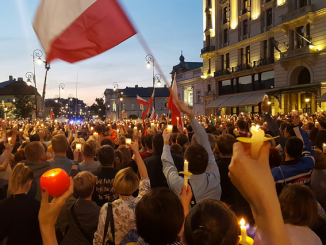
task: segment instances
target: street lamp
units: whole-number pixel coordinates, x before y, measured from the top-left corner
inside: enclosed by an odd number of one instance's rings
[[[60,83],[58,87],[59,89],[59,102],[61,97],[60,96],[61,89],[63,93],[64,91],[65,86],[62,82],[61,85]]]
[[[25,76],[27,79],[27,85],[31,86],[32,84],[31,78],[33,77],[33,73],[31,72],[27,72],[25,75]]]
[[[161,75],[160,74],[156,74],[155,77],[155,82],[157,79],[157,85],[160,86],[161,86],[161,80],[160,82],[161,78]]]
[[[43,62],[41,58],[43,56],[43,52],[41,50],[37,49],[35,50],[34,50],[32,55],[33,57],[33,64],[34,72],[33,77],[35,88],[35,102],[36,114],[36,118],[38,117],[37,112],[38,114],[37,107],[37,91],[36,84],[35,67],[35,60],[37,57],[37,64],[41,65]]]
[[[307,98],[305,99],[306,105],[306,113],[308,113],[308,104],[310,100],[311,99]]]
[[[154,74],[155,60],[153,56],[154,55],[148,54],[145,58],[145,59],[147,62],[146,67],[147,65],[147,67],[149,70],[152,64],[153,67],[153,91],[155,88],[155,78]],[[154,110],[155,108],[155,95],[153,99],[154,105]]]

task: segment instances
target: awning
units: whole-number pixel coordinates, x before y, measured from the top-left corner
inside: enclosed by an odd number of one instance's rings
[[[249,97],[240,103],[239,106],[252,106],[256,105],[263,100],[263,99],[266,94],[264,93],[255,93],[253,94]]]
[[[233,95],[231,98],[220,105],[218,106],[222,108],[227,107],[238,107],[239,104],[251,96],[253,94],[244,94],[240,95]]]
[[[325,92],[322,96],[316,99],[317,102],[326,102],[326,94]]]
[[[226,96],[222,97],[219,97],[211,103],[204,108],[211,108],[220,107],[218,106],[232,97],[230,96]]]

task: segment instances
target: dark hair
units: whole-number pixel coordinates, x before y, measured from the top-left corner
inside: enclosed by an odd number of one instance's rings
[[[145,138],[145,142],[146,146],[148,149],[152,149],[153,137],[153,135],[151,134],[146,134]]]
[[[153,138],[153,142],[154,150],[156,153],[162,153],[164,144],[163,137],[161,132],[154,134]]]
[[[310,141],[313,142],[314,142],[316,138],[319,131],[318,128],[314,127],[311,131],[309,137]]]
[[[286,146],[285,145],[286,152],[290,157],[295,158],[299,157],[302,153],[303,148],[303,144],[302,140],[297,137],[291,137],[287,139]]]
[[[286,132],[290,134],[289,135],[293,137],[293,136],[297,136],[296,135],[294,131],[294,126],[295,128],[294,124],[290,123],[288,123],[286,127]]]
[[[84,146],[83,153],[84,151],[84,156],[90,158],[94,158],[94,157],[96,154],[96,149],[97,149],[95,144],[91,144],[93,143],[89,141],[85,143]]]
[[[325,143],[326,141],[326,130],[324,129],[320,130],[319,130],[316,137],[314,141],[314,145],[318,148],[322,150],[323,150],[323,143]]]
[[[103,127],[100,125],[96,125],[94,129],[95,129],[95,130],[98,134],[102,134],[103,130]]]
[[[187,131],[190,132],[194,131],[193,130],[192,126],[190,125],[187,126]]]
[[[307,125],[309,130],[312,130],[315,126],[316,125],[312,122],[308,122],[308,124]]]
[[[2,140],[0,143],[0,155],[2,155],[2,154],[5,149],[5,144]]]
[[[292,184],[283,189],[279,197],[284,223],[300,226],[306,226],[310,227],[314,226],[317,221],[318,217],[318,213],[317,202],[313,192],[307,186],[300,184]]]
[[[188,245],[231,245],[236,244],[237,240],[238,240],[239,228],[235,214],[226,206],[226,204],[218,200],[206,199],[199,203],[193,208],[191,210],[186,218],[184,228],[184,233],[185,239]]]
[[[100,162],[102,166],[112,166],[114,164],[114,160],[115,156],[114,151],[112,147],[108,145],[104,145],[98,150],[98,154],[99,162]]]
[[[181,230],[184,220],[184,212],[183,207],[177,195],[171,190],[167,188],[156,188],[149,191],[138,203],[135,210],[136,222],[138,234],[143,238],[145,242],[149,244],[164,245],[176,242],[178,238],[178,235]]]
[[[39,141],[40,141],[40,138],[38,134],[33,134],[35,135],[30,135],[29,140],[30,138],[30,142]]]
[[[189,161],[189,172],[190,172],[195,175],[201,174],[205,172],[208,165],[208,154],[205,148],[201,145],[197,143],[196,143],[189,145],[186,149],[184,154],[184,158]]]
[[[114,144],[110,139],[106,138],[102,138],[101,141],[101,146],[105,145],[109,145],[110,146],[113,148],[115,148],[115,145]]]
[[[241,119],[239,120],[238,120],[237,124],[240,130],[242,131],[243,130],[247,130],[248,129],[248,125],[247,122],[242,119]]]
[[[232,136],[228,134],[226,134],[218,137],[217,144],[218,149],[220,153],[225,155],[229,155],[233,154],[233,146],[236,141],[236,139]]]
[[[182,155],[183,155],[183,150],[181,146],[177,143],[173,144],[172,144],[170,148],[171,153]]]
[[[187,143],[182,146],[183,154],[184,154],[186,149],[191,143],[189,142]]]
[[[178,133],[172,133],[171,138],[170,139],[172,143],[176,143],[176,138],[177,140]]]
[[[276,167],[280,166],[282,159],[281,154],[280,156],[279,150],[275,147],[270,147],[269,154],[269,164],[271,169],[275,167]]]
[[[183,133],[179,133],[177,136],[176,141],[181,147],[188,142],[189,142],[188,137]]]
[[[145,139],[146,135],[142,135],[140,139],[141,139],[142,146],[145,147]]]

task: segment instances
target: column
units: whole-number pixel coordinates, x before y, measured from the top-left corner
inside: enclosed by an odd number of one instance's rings
[[[231,0],[230,3],[230,25],[231,29],[236,29],[238,26],[238,17],[239,19],[238,14],[239,10],[238,5],[238,0]]]

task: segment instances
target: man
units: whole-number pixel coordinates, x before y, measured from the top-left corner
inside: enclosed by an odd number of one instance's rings
[[[287,140],[284,151],[285,155],[285,161],[282,162],[281,166],[272,169],[272,174],[276,183],[276,189],[279,194],[286,185],[295,183],[308,185],[310,183],[312,171],[314,169],[315,159],[315,152],[311,148],[311,144],[306,134],[300,126],[300,119],[299,115],[295,115],[292,117],[293,121],[293,127],[291,126],[286,128],[286,131],[289,129],[295,133],[296,137],[294,135]],[[284,134],[289,134],[288,131]]]
[[[92,200],[96,202],[98,206],[102,207],[106,202],[112,202],[120,197],[116,194],[113,188],[113,184],[115,176],[119,170],[114,168],[114,161],[115,157],[114,150],[111,146],[107,145],[103,145],[98,151],[98,155],[99,161],[102,167],[96,171],[93,172],[94,175],[98,177],[95,188],[93,194]]]
[[[84,161],[79,164],[80,171],[87,171],[92,172],[98,170],[101,166],[101,165],[98,161],[94,161],[94,158],[97,153],[97,145],[95,141],[93,140],[89,140],[84,144],[83,149]]]
[[[176,143],[180,145],[181,147],[185,144],[189,142],[188,139],[188,137],[183,133],[178,133],[176,140]]]
[[[139,152],[143,160],[147,158],[152,155],[152,154],[154,151],[152,146],[153,134],[146,134],[144,141],[145,145],[145,146],[147,150],[146,152]]]
[[[169,187],[166,179],[162,171],[163,166],[162,164],[161,157],[163,149],[164,144],[163,140],[162,133],[156,133],[153,137],[152,144],[153,150],[153,154],[149,157],[144,160],[148,173],[148,175],[151,181],[151,188],[162,187]],[[183,171],[183,156],[175,154],[171,154],[176,167],[178,171]]]
[[[52,169],[57,168],[61,168],[67,172],[67,174],[69,174],[72,167],[72,160],[68,159],[67,155],[66,157],[66,152],[69,146],[68,147],[68,142],[65,136],[61,134],[57,134],[52,138],[51,142],[52,148],[54,152],[54,157],[48,161],[50,164],[50,168]]]
[[[191,185],[193,193],[197,203],[206,199],[212,199],[219,200],[221,196],[220,175],[218,167],[208,139],[208,136],[204,129],[195,118],[195,117],[191,109],[187,107],[183,101],[176,99],[176,104],[180,111],[186,114],[189,118],[198,142],[198,143],[191,144],[185,149],[184,158],[188,161],[189,171],[193,174],[189,176],[189,184]],[[178,171],[171,156],[169,142],[170,134],[166,129],[163,134],[164,142],[164,146],[162,155],[163,171],[169,186],[175,193],[179,194],[182,188],[183,188],[184,182],[183,178],[179,176]]]
[[[36,193],[31,193],[31,196],[32,195],[36,194],[35,199],[41,201],[41,194],[40,181],[41,177],[46,171],[50,170],[50,164],[49,162],[45,160],[46,156],[44,147],[42,143],[38,141],[34,141],[27,144],[25,148],[25,156],[26,160],[20,161],[30,168],[33,172],[34,178],[34,182],[33,180],[31,191],[36,191]]]

